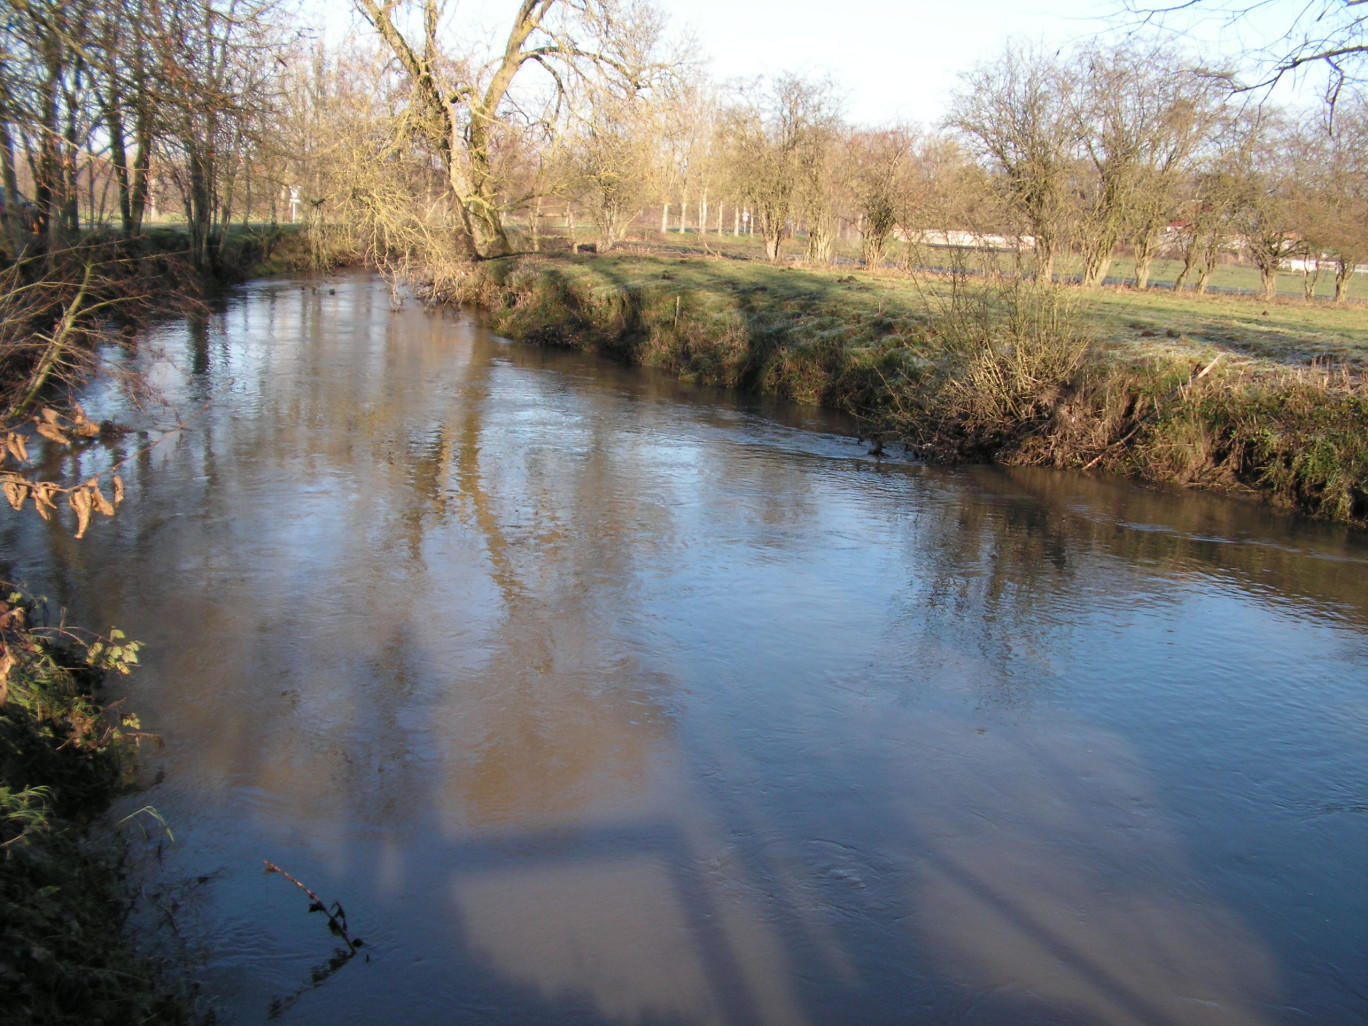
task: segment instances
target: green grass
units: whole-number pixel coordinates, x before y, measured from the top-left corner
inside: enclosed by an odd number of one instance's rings
[[[557,274],[593,290],[633,289],[662,294],[671,291],[718,317],[733,309],[761,322],[780,317],[791,335],[820,332],[824,317],[841,326],[851,345],[886,344],[889,335],[909,337],[935,321],[947,290],[946,280],[934,275],[911,276],[888,268],[872,273],[850,265],[825,268],[775,266],[757,258],[763,253],[758,238],[707,237],[715,256],[703,254],[696,234],[671,233],[661,248],[628,242],[612,254],[557,265]],[[1140,354],[1199,359],[1223,351],[1232,362],[1302,366],[1330,363],[1368,369],[1368,306],[1304,301],[1299,290],[1271,302],[1257,296],[1105,288],[1094,291],[1070,290],[1092,335],[1103,348],[1124,359]],[[1227,277],[1239,281],[1241,274],[1257,285],[1257,275],[1252,269],[1236,268]]]
[[[1152,351],[1180,357],[1190,352],[1223,351],[1236,361],[1301,367],[1315,363],[1341,364],[1358,370],[1368,368],[1368,309],[1356,304],[1339,306],[1296,299],[1265,300],[1254,296],[1177,294],[1153,290],[1140,293],[1125,289],[1106,289],[1091,293],[1079,292],[1079,302],[1098,341],[1117,351]]]
[[[759,235],[732,236],[728,220],[724,233],[671,230],[663,234],[653,229],[639,230],[618,247],[627,254],[670,251],[683,255],[718,255],[764,260],[764,243]],[[1014,257],[1006,253],[960,251],[928,246],[915,254],[916,264],[947,268],[959,265],[976,271],[992,268],[1005,271],[1013,267]],[[1261,296],[1263,283],[1255,266],[1227,259],[1212,273],[1210,297],[1218,297],[1228,290]],[[859,237],[853,233],[836,241],[835,254],[838,265],[829,269],[840,273],[860,270],[861,251]],[[1162,259],[1152,262],[1150,278],[1152,292],[1169,291],[1182,266],[1179,260]],[[1278,278],[1277,299],[1298,300],[1304,299],[1304,281],[1301,272],[1282,271]],[[1353,302],[1368,304],[1368,274],[1354,274],[1349,281],[1348,298]],[[1123,255],[1114,260],[1108,277],[1125,282],[1134,278],[1134,260]],[[780,255],[786,261],[801,261],[805,251],[805,238],[786,239]],[[906,262],[906,245],[890,240],[885,258],[890,272]],[[1324,270],[1317,281],[1315,296],[1323,301],[1334,299],[1334,275]],[[1066,254],[1058,262],[1057,273],[1062,276],[1082,275],[1081,261]],[[582,226],[576,228],[575,239],[583,244],[593,240],[593,229]],[[1194,293],[1195,272],[1184,291],[1200,302],[1205,298]],[[564,230],[559,228],[548,237],[555,241]]]

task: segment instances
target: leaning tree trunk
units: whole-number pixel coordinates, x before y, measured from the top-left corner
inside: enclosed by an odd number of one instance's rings
[[[1349,283],[1356,268],[1356,262],[1354,258],[1341,254],[1337,259],[1335,278],[1335,304],[1341,304],[1347,302],[1347,295]]]
[[[1173,287],[1173,292],[1181,292],[1188,278],[1196,264],[1198,249],[1198,235],[1194,232],[1188,232],[1183,248],[1183,257],[1184,261],[1182,269],[1176,277]]]

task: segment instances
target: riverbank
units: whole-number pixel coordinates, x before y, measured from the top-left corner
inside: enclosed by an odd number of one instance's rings
[[[631,254],[618,256],[524,255],[485,262],[434,299],[479,306],[495,331],[521,340],[599,352],[703,382],[846,410],[861,417],[881,445],[900,440],[916,455],[939,461],[974,460],[1124,474],[1156,482],[1261,497],[1274,506],[1359,525],[1368,523],[1368,322],[1361,308],[1242,297],[1042,287],[1011,279],[818,270],[727,258]]]
[[[94,838],[89,828],[123,786],[130,767],[137,720],[100,704],[95,695],[111,651],[107,644],[91,645],[32,624],[36,607],[12,595],[0,604],[4,654],[0,658],[0,1024],[91,1022],[120,1023],[179,1023],[185,1021],[184,1003],[156,981],[123,932],[128,903],[120,888],[121,844],[117,836]],[[119,662],[136,655],[136,646],[118,649]]]

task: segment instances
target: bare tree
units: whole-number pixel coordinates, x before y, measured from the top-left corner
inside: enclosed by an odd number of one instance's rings
[[[962,76],[962,84],[952,101],[946,124],[962,132],[973,150],[996,172],[1010,208],[1033,236],[1039,276],[1048,280],[1053,275],[1056,256],[1065,241],[1070,214],[1069,185],[1078,153],[1077,122],[1075,97],[1078,86],[1072,69],[1055,54],[1052,58],[1031,47],[1013,44],[994,62],[982,65]]]
[[[806,144],[799,149],[796,163],[795,216],[806,229],[805,259],[811,263],[828,264],[833,260],[844,196],[848,187],[849,162],[846,142],[849,134],[833,106],[826,117],[816,119],[810,128]],[[824,86],[829,99],[832,94],[829,86]]]
[[[915,132],[905,126],[890,129],[854,132],[850,140],[851,180],[862,243],[862,258],[867,267],[873,268],[882,264],[888,243],[899,223],[900,209],[910,187],[911,168],[914,161]]]
[[[1349,282],[1358,264],[1368,256],[1368,102],[1360,95],[1349,102],[1340,102],[1336,117],[1336,130],[1333,135],[1321,137],[1319,146],[1310,152],[1320,157],[1308,171],[1311,176],[1315,230],[1312,237],[1335,262],[1335,299],[1338,304],[1346,301]]]
[[[1230,247],[1235,230],[1234,221],[1240,202],[1241,181],[1229,165],[1228,154],[1221,153],[1191,177],[1179,205],[1178,247],[1184,263],[1174,282],[1174,291],[1181,291],[1195,271],[1198,275],[1195,287],[1200,294],[1205,292],[1222,253]]]
[[[665,65],[656,57],[662,26],[660,15],[643,3],[614,0],[520,0],[502,50],[482,62],[474,54],[445,52],[442,45],[443,5],[437,0],[355,0],[358,10],[378,34],[406,74],[413,90],[410,131],[423,136],[440,160],[460,218],[460,242],[470,257],[509,251],[504,222],[505,204],[497,165],[500,142],[519,119],[513,84],[528,68],[542,70],[550,84],[553,109],[568,100],[576,82],[590,78],[626,97],[646,88]],[[416,34],[404,31],[410,21],[417,24]],[[544,121],[554,117],[554,112],[536,116]]]
[[[660,111],[643,101],[625,100],[607,92],[593,103],[586,122],[577,126],[564,144],[570,188],[577,194],[597,232],[597,251],[609,252],[648,204],[659,193],[660,161],[654,142],[660,126]]]
[[[1095,287],[1105,279],[1118,243],[1129,236],[1135,249],[1137,287],[1145,288],[1162,232],[1173,217],[1178,201],[1178,188],[1215,123],[1221,100],[1212,79],[1158,50],[1134,45],[1117,48],[1093,44],[1079,54],[1081,86],[1075,91],[1075,131],[1095,172],[1079,224],[1079,241],[1084,258],[1084,287]]]
[[[1297,142],[1295,133],[1270,115],[1259,114],[1251,120],[1247,140],[1230,162],[1232,181],[1237,197],[1232,223],[1242,241],[1244,249],[1259,271],[1264,297],[1270,299],[1276,296],[1278,276],[1285,261],[1296,254],[1301,236],[1296,199],[1298,184],[1293,156]]]
[[[1286,13],[1282,35],[1266,40],[1246,55],[1254,61],[1257,77],[1239,86],[1246,89],[1262,89],[1276,84],[1282,78],[1313,65],[1323,66],[1327,73],[1326,97],[1333,108],[1346,84],[1363,81],[1368,62],[1368,6],[1364,0],[1305,0],[1280,6]],[[1148,25],[1158,24],[1184,31],[1200,20],[1240,22],[1254,12],[1272,7],[1270,0],[1173,0],[1159,4],[1148,0],[1120,0],[1124,11]]]
[[[746,102],[729,110],[727,130],[731,140],[729,159],[733,179],[752,208],[770,260],[778,261],[783,241],[790,236],[798,214],[805,173],[810,177],[822,162],[816,154],[826,143],[839,120],[829,84],[809,81],[787,73],[766,84],[757,84]]]

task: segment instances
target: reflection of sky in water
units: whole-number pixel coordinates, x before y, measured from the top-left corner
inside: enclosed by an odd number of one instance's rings
[[[492,341],[458,320],[390,310],[383,287],[346,277],[316,292],[284,283],[252,287],[198,333],[167,326],[157,380],[186,417],[217,396],[186,430],[128,468],[130,505],[78,544],[30,519],[3,522],[16,570],[94,624],[116,623],[149,646],[131,701],[169,743],[146,760],[168,780],[146,794],[176,827],[160,881],[181,880],[186,930],[208,938],[205,979],[226,1012],[257,1022],[271,997],[293,993],[329,952],[327,934],[259,864],[269,857],[344,903],[370,954],[301,996],[286,1021],[679,1022],[1349,1023],[1363,1020],[1368,703],[1368,545],[1338,529],[1288,521],[1240,504],[1040,473],[878,466],[821,414],[769,408],[573,357]],[[116,409],[112,389],[92,390],[96,417]]]

